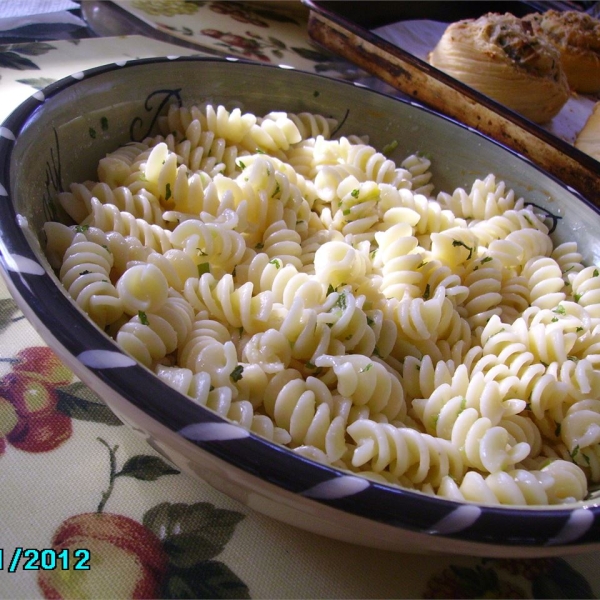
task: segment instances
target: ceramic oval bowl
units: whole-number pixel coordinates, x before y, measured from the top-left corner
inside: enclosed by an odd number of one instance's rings
[[[67,365],[108,403],[114,412],[182,470],[197,475],[216,488],[256,510],[299,527],[345,541],[392,550],[446,552],[490,556],[546,556],[600,548],[600,509],[593,497],[574,504],[548,508],[491,506],[456,502],[386,485],[315,462],[246,430],[179,394],[124,352],[76,306],[64,290],[44,254],[42,229],[45,222],[57,218],[56,195],[71,183],[94,178],[99,159],[123,144],[141,140],[153,131],[159,114],[172,102],[188,105],[210,101],[261,115],[274,111],[326,113],[341,124],[338,134],[368,133],[371,145],[379,149],[396,139],[399,156],[420,150],[430,156],[436,189],[469,188],[475,179],[492,172],[547,215],[556,242],[576,239],[588,265],[600,260],[600,215],[589,203],[523,158],[471,130],[411,102],[405,102],[354,85],[287,69],[241,62],[187,57],[140,60],[99,67],[56,82],[23,103],[0,127],[0,204],[1,264],[8,287],[23,311]]]

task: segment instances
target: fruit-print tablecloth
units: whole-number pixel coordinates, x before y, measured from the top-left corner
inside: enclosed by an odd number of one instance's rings
[[[103,402],[64,367],[24,317],[0,279],[0,598],[483,598],[591,598],[600,595],[599,561],[592,555],[534,560],[504,560],[446,556],[421,556],[374,550],[330,540],[287,526],[252,511],[166,463],[138,435],[120,423]],[[106,62],[154,55],[191,54],[195,51],[136,36],[53,40],[0,47],[0,121],[22,100],[50,82],[74,72]],[[335,64],[310,45],[297,3],[290,3],[289,19],[281,9],[283,3],[185,2],[185,10],[209,11],[214,19],[202,34],[225,52],[258,60],[290,64],[299,68],[335,74]],[[153,0],[147,3],[135,2],[138,12],[145,3],[165,27],[176,27],[177,17],[165,15],[166,0]],[[64,542],[77,553],[42,552]],[[184,2],[170,2],[170,9]],[[284,28],[294,26],[294,35]],[[189,16],[186,27],[193,30]]]

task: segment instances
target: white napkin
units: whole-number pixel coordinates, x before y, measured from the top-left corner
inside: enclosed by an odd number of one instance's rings
[[[85,26],[85,22],[68,11],[79,7],[79,5],[71,0],[0,0],[0,31],[5,31],[32,24],[51,23],[61,23],[72,24],[80,26]]]

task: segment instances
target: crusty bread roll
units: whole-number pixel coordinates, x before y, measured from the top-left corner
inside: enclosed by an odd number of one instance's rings
[[[523,20],[531,22],[535,32],[542,32],[548,39],[560,52],[561,62],[571,89],[581,93],[595,93],[600,91],[600,21],[586,13],[577,11],[563,11],[550,10],[543,13],[536,13],[526,16]]]
[[[588,154],[600,162],[600,102],[597,102],[594,107],[592,112],[581,131],[579,133],[575,141],[575,147]]]
[[[489,13],[479,18],[460,21],[449,25],[439,42],[429,56],[429,63],[537,123],[547,122],[558,113],[569,97],[569,89],[566,77],[561,65],[558,50],[543,37],[534,35],[532,25],[508,13],[504,14]]]

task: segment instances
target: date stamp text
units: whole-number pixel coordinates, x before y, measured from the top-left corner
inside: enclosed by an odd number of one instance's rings
[[[56,550],[51,548],[45,549],[38,549],[17,547],[11,552],[0,548],[0,571],[5,569],[10,573],[14,573],[18,570],[30,571],[63,569],[61,570],[90,570],[90,559],[91,555],[89,550],[84,548],[71,550],[67,549]]]

